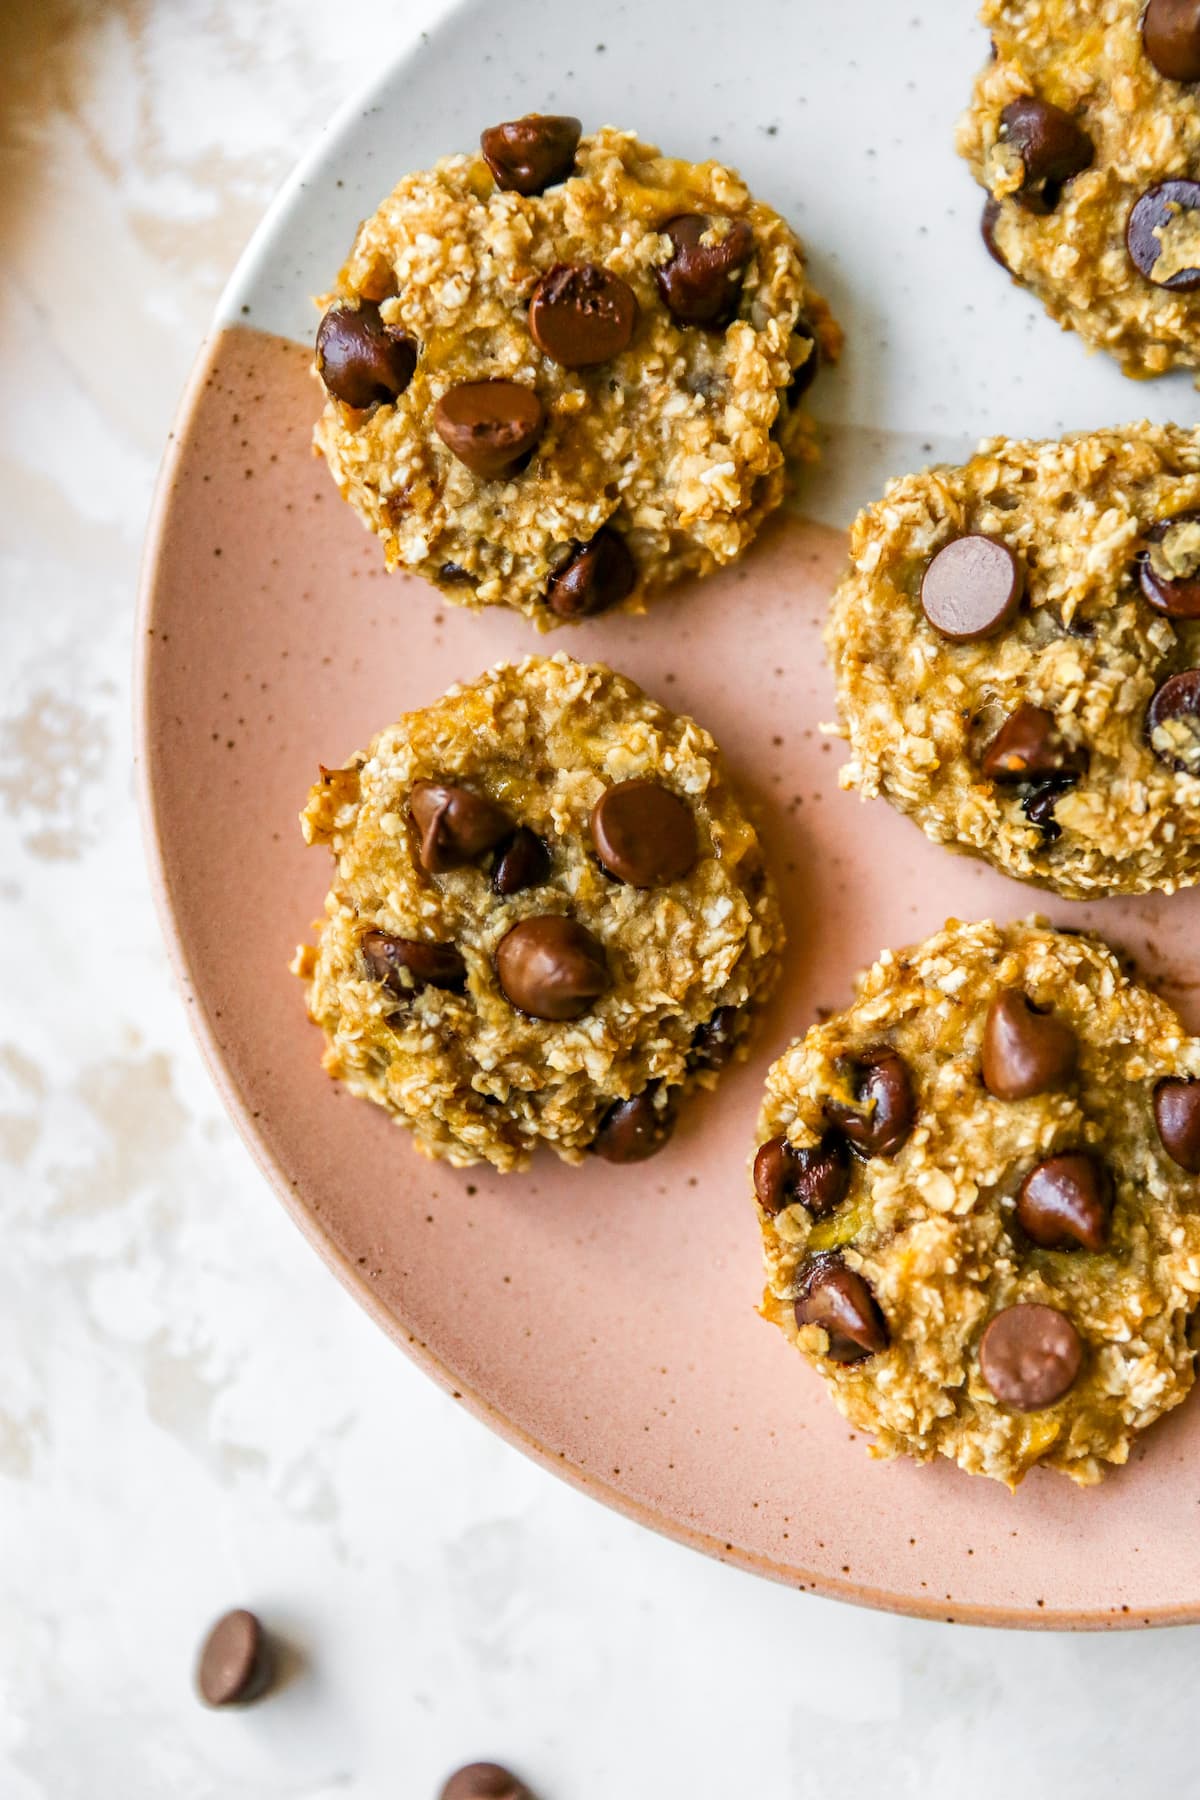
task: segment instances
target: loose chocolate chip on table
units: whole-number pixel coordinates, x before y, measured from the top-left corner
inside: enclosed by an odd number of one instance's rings
[[[1200,82],[1200,0],[1149,0],[1142,26],[1144,47],[1151,63],[1166,78],[1185,83]]]
[[[1155,567],[1151,550],[1139,555],[1137,563],[1139,584],[1144,597],[1154,609],[1170,617],[1188,619],[1200,618],[1200,556],[1192,568],[1175,576],[1161,576]],[[1191,511],[1158,521],[1145,534],[1150,545],[1163,543],[1171,533],[1192,526],[1200,527],[1200,511]]]
[[[564,180],[572,173],[581,132],[581,121],[569,116],[530,114],[520,119],[499,124],[483,131],[480,140],[482,154],[499,188],[528,197],[540,194],[548,187]]]
[[[1173,1161],[1190,1174],[1200,1175],[1200,1080],[1173,1077],[1162,1080],[1155,1090],[1153,1106],[1157,1130],[1164,1148]]]
[[[540,915],[522,921],[509,929],[496,950],[496,969],[500,987],[513,1006],[535,1018],[561,1022],[581,1017],[608,988],[610,981],[603,947],[582,925],[561,915]]]
[[[888,1348],[889,1338],[886,1322],[866,1279],[848,1268],[837,1254],[828,1253],[812,1258],[802,1272],[793,1310],[797,1326],[816,1325],[825,1331],[829,1341],[826,1353],[831,1361],[843,1364],[857,1363]]]
[[[1016,1214],[1019,1224],[1034,1244],[1045,1249],[1071,1249],[1076,1247],[1099,1252],[1107,1244],[1111,1203],[1111,1183],[1106,1168],[1087,1152],[1068,1152],[1043,1160],[1025,1176],[1017,1195]]]
[[[618,604],[633,592],[637,577],[632,556],[618,532],[607,526],[601,528],[590,541],[576,548],[568,560],[551,576],[547,590],[547,607],[559,618],[572,620],[601,613]]]
[[[439,1800],[532,1800],[529,1790],[514,1774],[498,1764],[487,1762],[467,1765],[452,1773],[442,1788]]]
[[[1006,105],[1000,115],[1000,139],[1013,146],[1020,156],[1025,170],[1018,196],[1028,209],[1048,212],[1057,205],[1063,184],[1091,165],[1095,148],[1087,132],[1065,111],[1035,96],[1023,96]]]
[[[1053,714],[1030,703],[1022,703],[1007,718],[987,747],[982,764],[983,774],[992,781],[1018,783],[1069,773],[1077,777],[1086,765],[1086,753],[1071,745],[1059,729]]]
[[[793,372],[787,391],[788,404],[796,404],[810,389],[820,370],[821,360],[819,343],[810,322],[802,316],[797,319],[793,332],[795,336],[807,340],[810,345],[809,355]]]
[[[927,567],[921,585],[921,605],[929,622],[940,634],[955,642],[972,642],[992,636],[1004,628],[1016,614],[1021,602],[1024,584],[1021,569],[1012,551],[997,539],[979,534],[970,534],[952,540],[936,553]]]
[[[429,873],[440,874],[470,862],[498,843],[513,831],[512,820],[487,797],[462,786],[421,780],[413,784],[409,798],[410,810],[420,836],[419,859]]]
[[[667,885],[686,876],[695,863],[699,850],[695,820],[690,807],[673,791],[655,780],[638,778],[616,784],[604,791],[591,813],[591,830],[597,854],[605,869],[618,880],[638,888]]]
[[[399,997],[406,998],[415,990],[426,985],[452,990],[463,988],[466,980],[466,965],[455,945],[403,938],[376,930],[368,930],[361,939],[361,947],[371,975]],[[405,983],[402,971],[407,972],[410,979]]]
[[[395,400],[408,386],[416,368],[417,344],[401,330],[384,324],[376,304],[363,300],[356,307],[338,300],[324,313],[315,339],[317,369],[328,391],[344,404],[359,410]]]
[[[695,1029],[688,1061],[689,1068],[715,1070],[725,1067],[732,1055],[737,1041],[737,1025],[740,1009],[733,1006],[724,1006],[715,1010],[710,1019]]]
[[[577,369],[605,363],[626,349],[632,337],[638,310],[634,292],[622,278],[601,266],[592,264],[556,265],[541,278],[533,292],[529,310],[530,331],[540,351],[564,368]]]
[[[1013,988],[1000,991],[991,1002],[985,1023],[982,1051],[982,1071],[985,1088],[995,1097],[1009,1102],[1024,1099],[1062,1086],[1074,1072],[1077,1055],[1077,1039],[1070,1025],[1053,1011],[1036,1008],[1024,993]]]
[[[717,225],[704,214],[681,214],[669,220],[659,230],[670,239],[674,251],[668,261],[656,267],[655,276],[661,296],[675,320],[685,325],[724,326],[737,310],[744,271],[754,252],[753,234],[745,220],[735,219]]]
[[[995,233],[1001,214],[1001,204],[993,197],[989,196],[984,205],[981,217],[980,226],[981,235],[986,248],[992,259],[1010,274],[1011,270],[1006,258],[998,243]]]
[[[616,1102],[608,1108],[601,1120],[591,1147],[601,1158],[615,1164],[630,1164],[645,1160],[657,1153],[670,1138],[675,1122],[675,1105],[670,1097],[661,1107],[654,1100],[659,1083],[653,1083],[639,1094]]]
[[[1200,288],[1200,266],[1180,267],[1156,277],[1155,272],[1167,249],[1165,228],[1181,214],[1200,211],[1200,181],[1175,178],[1149,188],[1131,207],[1126,226],[1126,243],[1131,258],[1141,274],[1157,286],[1175,292],[1190,292]]]
[[[499,850],[493,871],[492,882],[494,891],[501,897],[506,897],[544,883],[548,879],[551,868],[551,857],[545,841],[527,827],[520,827]]]
[[[274,1679],[275,1661],[272,1645],[258,1618],[249,1610],[237,1609],[224,1614],[212,1627],[201,1650],[196,1677],[197,1688],[205,1703],[213,1707],[248,1704],[264,1695]]]
[[[753,1176],[756,1195],[764,1209],[773,1216],[794,1203],[802,1204],[814,1218],[821,1218],[835,1211],[847,1194],[851,1176],[845,1141],[838,1133],[828,1132],[816,1146],[802,1148],[791,1145],[784,1135],[778,1135],[761,1145],[755,1157]]]
[[[860,1053],[849,1073],[856,1101],[852,1106],[830,1100],[825,1105],[826,1114],[861,1155],[891,1157],[898,1153],[910,1134],[915,1121],[916,1105],[908,1067],[898,1053],[885,1045]]]
[[[1200,669],[1189,669],[1169,677],[1154,694],[1147,712],[1147,728],[1154,753],[1162,761],[1178,770],[1200,777]]]
[[[541,435],[546,417],[541,403],[534,391],[523,384],[497,379],[458,384],[443,393],[434,410],[434,429],[453,454],[474,474],[483,479],[497,479],[508,472],[533,449]]]
[[[1083,1343],[1075,1326],[1063,1312],[1041,1303],[1017,1304],[994,1315],[982,1335],[979,1348],[980,1369],[984,1380],[1000,1404],[1020,1413],[1038,1411],[1053,1405],[1069,1391],[1079,1374],[1083,1358]]]

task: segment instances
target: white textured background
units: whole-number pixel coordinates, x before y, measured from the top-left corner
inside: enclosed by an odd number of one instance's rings
[[[288,1224],[218,1110],[172,989],[147,890],[132,794],[128,692],[136,563],[155,470],[182,382],[221,285],[277,183],[331,108],[436,13],[421,0],[0,0],[0,557],[0,1800],[431,1800],[446,1768],[473,1755],[511,1759],[549,1800],[839,1800],[1196,1794],[1194,1631],[1087,1639],[975,1632],[873,1616],[769,1587],[642,1533],[534,1469],[433,1390],[356,1310]],[[202,1712],[189,1690],[195,1643],[212,1614],[250,1604],[298,1644],[306,1664],[280,1696],[237,1717]]]

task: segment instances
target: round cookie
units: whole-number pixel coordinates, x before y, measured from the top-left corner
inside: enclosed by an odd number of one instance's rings
[[[580,138],[578,121],[534,116],[484,131],[481,154],[452,156],[405,178],[361,228],[318,331],[316,364],[329,396],[314,438],[343,494],[384,544],[388,566],[418,571],[458,604],[515,606],[545,628],[621,605],[638,609],[644,595],[684,575],[703,575],[739,556],[784,495],[785,452],[811,458],[814,434],[800,404],[822,358],[836,360],[842,334],[806,278],[802,248],[787,224],[723,165],[667,159],[631,134],[608,128]]]
[[[976,81],[972,104],[959,123],[957,146],[988,195],[983,216],[984,239],[995,260],[1038,295],[1052,317],[1116,359],[1130,376],[1154,376],[1176,367],[1200,366],[1200,15],[1188,0],[985,0],[980,16],[992,35],[994,57]]]
[[[318,947],[300,950],[295,966],[308,985],[309,1012],[326,1034],[325,1068],[409,1127],[419,1150],[462,1167],[484,1159],[502,1171],[523,1168],[540,1142],[574,1163],[590,1150],[618,1163],[641,1160],[667,1141],[679,1099],[739,1052],[756,1006],[775,979],[784,931],[757,834],[729,786],[719,750],[701,726],[658,705],[621,675],[560,656],[501,666],[398,721],[346,767],[323,772],[301,817],[306,841],[328,845],[337,860]]]
[[[938,467],[896,480],[851,529],[851,567],[837,591],[826,636],[837,679],[841,725],[853,751],[841,782],[867,796],[884,795],[937,842],[984,857],[1005,872],[1072,898],[1184,888],[1200,879],[1200,467],[1200,432],[1143,424],[1045,442],[989,440],[965,467]]]
[[[1007,926],[949,922],[943,931],[908,951],[888,952],[860,979],[853,1004],[797,1040],[769,1071],[754,1169],[768,1280],[763,1310],[821,1372],[839,1409],[857,1427],[875,1433],[874,1455],[930,1461],[937,1454],[1014,1486],[1038,1463],[1088,1485],[1127,1458],[1134,1435],[1184,1398],[1194,1381],[1189,1322],[1200,1291],[1200,1041],[1187,1037],[1171,1008],[1127,976],[1104,943],[1032,922]]]

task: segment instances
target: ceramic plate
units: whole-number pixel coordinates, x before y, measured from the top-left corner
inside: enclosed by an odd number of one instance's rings
[[[157,502],[143,588],[141,766],[152,858],[178,974],[217,1081],[252,1150],[311,1241],[385,1329],[473,1410],[547,1465],[646,1523],[733,1562],[827,1594],[955,1620],[1094,1626],[1200,1618],[1200,1402],[1184,1407],[1146,1437],[1129,1467],[1092,1492],[1039,1472],[1015,1495],[949,1467],[875,1466],[801,1360],[756,1314],[760,1246],[744,1170],[765,1066],[821,1007],[844,1004],[860,965],[957,917],[1019,917],[1041,905],[1057,922],[1101,926],[1192,1019],[1200,905],[1188,896],[1072,907],[936,849],[881,803],[866,806],[837,790],[838,749],[818,729],[834,708],[818,637],[851,517],[891,473],[967,452],[983,433],[1048,434],[1143,416],[1195,418],[1195,396],[1184,381],[1135,386],[1056,329],[988,260],[978,240],[979,194],[951,150],[952,126],[987,42],[966,8],[848,0],[838,7],[672,0],[597,8],[463,5],[331,126],[279,198],[237,271],[185,399]],[[844,365],[814,389],[827,440],[823,467],[737,570],[659,601],[645,619],[597,619],[546,642],[612,664],[713,730],[762,815],[791,931],[788,975],[747,1064],[689,1109],[667,1151],[642,1167],[568,1169],[547,1157],[525,1178],[427,1164],[383,1115],[331,1084],[287,961],[321,909],[329,862],[303,847],[295,818],[319,763],[340,763],[386,722],[536,641],[520,616],[468,616],[416,581],[383,575],[378,553],[309,451],[319,396],[308,369],[314,310],[364,216],[403,172],[474,144],[481,126],[537,108],[630,126],[680,156],[725,158],[796,224],[849,339]]]

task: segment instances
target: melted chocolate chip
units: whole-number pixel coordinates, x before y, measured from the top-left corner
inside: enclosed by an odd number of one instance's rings
[[[1023,161],[1023,180],[1017,196],[1029,210],[1048,213],[1057,205],[1064,184],[1092,164],[1095,148],[1087,132],[1065,111],[1035,96],[1023,96],[1006,105],[1000,115],[1000,138],[1014,147]]]
[[[462,786],[421,780],[413,784],[409,798],[409,808],[420,836],[419,859],[428,873],[439,874],[471,862],[505,838],[512,830],[512,821],[504,811],[485,796]]]
[[[793,336],[808,342],[810,348],[805,360],[795,367],[787,391],[788,405],[796,405],[810,389],[820,371],[821,359],[819,342],[810,321],[801,314],[793,329]]]
[[[1111,1203],[1111,1183],[1105,1166],[1085,1152],[1068,1152],[1043,1160],[1024,1177],[1016,1200],[1016,1217],[1029,1239],[1040,1248],[1056,1250],[1083,1248],[1097,1253],[1107,1244]]]
[[[467,972],[465,962],[456,947],[450,944],[408,939],[376,930],[367,930],[361,940],[361,948],[371,976],[382,983],[396,996],[406,999],[424,985],[453,991],[465,987]]]
[[[616,606],[633,592],[637,579],[634,562],[624,541],[615,529],[607,526],[600,529],[589,542],[576,548],[568,560],[551,576],[547,590],[547,606],[558,618],[572,620],[595,615]]]
[[[651,779],[632,779],[609,787],[597,801],[591,815],[591,830],[597,854],[606,871],[618,880],[640,889],[668,885],[686,876],[696,862],[699,851],[695,818],[686,801],[662,784]]]
[[[1003,629],[1015,615],[1021,603],[1024,585],[1021,569],[1012,551],[997,539],[980,534],[969,534],[950,541],[934,556],[927,567],[921,585],[921,604],[927,619],[940,634],[954,642],[972,642],[991,637]]]
[[[839,1128],[854,1149],[865,1157],[893,1157],[903,1147],[915,1123],[916,1105],[910,1073],[901,1055],[886,1045],[861,1053],[848,1073],[855,1098],[854,1105],[830,1100],[824,1105],[827,1116]]]
[[[827,1357],[837,1364],[857,1363],[888,1348],[889,1338],[886,1322],[867,1280],[847,1267],[839,1255],[830,1253],[813,1257],[803,1269],[793,1311],[798,1327],[817,1325],[827,1333]]]
[[[1157,184],[1148,189],[1131,207],[1126,226],[1126,242],[1130,257],[1141,274],[1155,285],[1173,292],[1192,292],[1200,287],[1200,266],[1190,266],[1156,277],[1155,272],[1164,256],[1166,229],[1180,213],[1200,211],[1200,182],[1188,179],[1174,179]]]
[[[1040,831],[1045,847],[1059,841],[1063,830],[1055,817],[1055,807],[1062,795],[1077,784],[1078,777],[1074,775],[1066,775],[1046,779],[1035,787],[1021,802],[1021,810],[1029,822]]]
[[[611,985],[603,946],[582,926],[569,918],[551,914],[532,917],[513,926],[500,942],[496,952],[496,970],[500,988],[513,1006],[530,1016],[551,1021],[568,1021],[582,1016]]]
[[[1052,1011],[1037,1009],[1024,993],[1012,988],[996,993],[986,1017],[982,1051],[983,1084],[992,1095],[1006,1101],[1018,1101],[1061,1087],[1074,1073],[1078,1049],[1076,1035],[1066,1021]]]
[[[1149,0],[1143,19],[1142,32],[1145,51],[1153,66],[1167,79],[1183,83],[1200,82],[1200,0]]]
[[[735,1050],[739,1033],[740,1009],[733,1006],[724,1006],[715,1010],[710,1019],[696,1028],[688,1058],[688,1067],[694,1069],[717,1070],[727,1065]]]
[[[516,465],[528,456],[539,440],[545,423],[544,409],[533,390],[519,383],[496,379],[455,385],[440,397],[434,411],[434,427],[439,437],[463,465],[481,479],[497,479],[512,473]]]
[[[378,305],[362,299],[356,306],[344,301],[335,301],[323,316],[316,337],[316,365],[329,394],[358,411],[393,401],[407,388],[415,370],[418,347],[401,329],[383,324]]]
[[[658,290],[672,315],[680,324],[722,327],[736,314],[745,269],[754,252],[753,232],[743,219],[716,222],[701,214],[682,214],[671,219],[660,229],[671,241],[673,252],[669,260],[655,268]]]
[[[629,1164],[643,1161],[657,1153],[670,1138],[675,1122],[675,1103],[669,1095],[661,1105],[655,1102],[659,1083],[653,1083],[639,1094],[614,1103],[604,1114],[591,1147],[602,1159],[617,1164]]]
[[[540,194],[548,187],[567,179],[573,171],[582,127],[580,120],[569,116],[532,114],[484,130],[480,139],[481,151],[498,187],[528,197]]]
[[[222,1616],[212,1627],[202,1648],[196,1675],[197,1688],[206,1705],[214,1707],[249,1704],[263,1695],[272,1684],[275,1670],[273,1647],[258,1618],[249,1610],[237,1609]]]
[[[1173,1077],[1162,1080],[1155,1089],[1153,1107],[1156,1127],[1164,1149],[1174,1162],[1190,1174],[1200,1175],[1200,1080]]]
[[[1159,760],[1179,771],[1200,777],[1200,669],[1189,669],[1175,674],[1162,683],[1152,698],[1147,713],[1147,729],[1153,751]]]
[[[1053,714],[1030,703],[1023,703],[1010,714],[988,746],[983,759],[982,770],[987,778],[1000,783],[1022,783],[1070,773],[1076,780],[1087,765],[1087,753],[1071,745],[1059,729]]]
[[[1063,1311],[1041,1304],[1017,1304],[996,1314],[985,1328],[979,1346],[980,1373],[997,1400],[1012,1411],[1038,1412],[1058,1402],[1070,1389],[1079,1375],[1083,1358],[1083,1343],[1075,1326]]]
[[[1001,203],[990,195],[984,204],[980,224],[980,230],[983,241],[989,254],[996,263],[1011,274],[1010,266],[997,240],[996,231],[1002,212]]]
[[[1155,610],[1173,618],[1186,619],[1200,619],[1200,559],[1193,569],[1176,577],[1162,577],[1155,568],[1151,551],[1145,551],[1138,557],[1136,566],[1140,588],[1146,600]],[[1181,527],[1200,525],[1200,511],[1188,511],[1156,522],[1145,534],[1151,545],[1163,543],[1171,532]]]
[[[798,1202],[815,1218],[821,1218],[835,1211],[844,1199],[850,1187],[851,1172],[845,1139],[838,1132],[826,1133],[816,1146],[796,1147],[781,1134],[761,1145],[755,1157],[754,1176],[755,1193],[764,1209],[773,1215]]]
[[[519,827],[499,850],[493,871],[492,886],[498,896],[507,897],[530,888],[544,884],[549,878],[552,866],[550,853],[545,841],[527,827]]]
[[[592,264],[555,265],[537,284],[530,303],[529,316],[530,331],[539,349],[562,367],[575,370],[607,362],[625,350],[631,341],[639,310],[632,290],[622,278],[601,266]]]
[[[441,1789],[439,1800],[534,1800],[529,1790],[514,1774],[501,1765],[488,1762],[467,1765],[452,1773]]]

